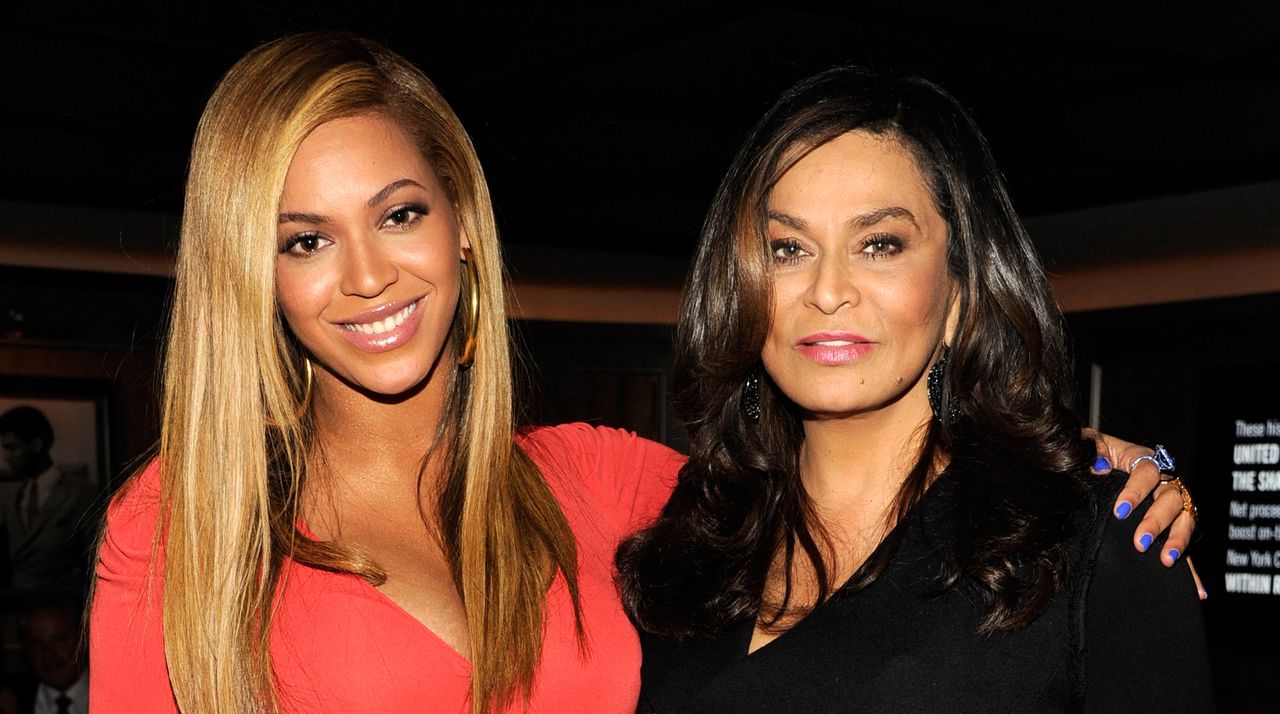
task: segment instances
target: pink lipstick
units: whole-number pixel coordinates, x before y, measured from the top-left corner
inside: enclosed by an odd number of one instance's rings
[[[849,332],[818,332],[805,337],[796,342],[795,349],[808,358],[823,365],[839,365],[851,362],[869,353],[877,344],[860,335]]]
[[[411,339],[421,321],[422,308],[429,296],[423,296],[418,298],[398,301],[381,305],[353,316],[336,324],[344,338],[358,349],[368,352],[384,352],[398,347]]]

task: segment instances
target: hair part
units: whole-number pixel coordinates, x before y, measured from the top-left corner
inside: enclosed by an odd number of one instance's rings
[[[753,129],[731,165],[713,200],[686,286],[677,335],[674,374],[677,410],[689,431],[690,457],[668,506],[654,525],[622,543],[617,558],[625,606],[643,629],[675,637],[711,634],[747,616],[770,626],[805,614],[792,603],[791,566],[797,557],[808,561],[820,603],[838,586],[823,551],[827,537],[799,478],[798,457],[804,430],[796,408],[763,373],[759,358],[771,325],[772,272],[766,227],[768,195],[781,176],[807,153],[845,133],[861,131],[899,142],[913,154],[948,230],[948,269],[958,286],[959,318],[945,374],[943,414],[954,400],[962,417],[958,423],[930,422],[921,454],[900,488],[887,518],[887,543],[842,586],[855,591],[875,581],[891,561],[902,533],[892,527],[917,504],[936,477],[939,456],[949,457],[964,513],[984,515],[937,525],[944,555],[939,587],[963,583],[975,587],[988,608],[979,628],[984,631],[1017,628],[1038,616],[1062,584],[1068,559],[1064,544],[1074,508],[1085,496],[1076,476],[1094,455],[1071,408],[1073,382],[1061,316],[1034,248],[1014,210],[986,141],[962,105],[928,80],[887,76],[843,66],[804,80],[787,91]],[[749,374],[760,374],[761,420],[753,424],[742,415],[741,386]],[[763,589],[774,555],[781,552],[786,575],[781,602],[764,602]]]
[[[445,188],[472,247],[481,303],[475,360],[465,371],[449,365],[447,405],[432,446],[446,466],[434,511],[423,520],[436,519],[455,583],[466,609],[472,665],[472,713],[491,711],[529,693],[540,657],[546,593],[557,571],[565,577],[581,631],[575,538],[554,496],[531,460],[514,443],[510,352],[504,308],[504,279],[495,222],[485,178],[469,136],[446,101],[420,70],[376,43],[343,33],[305,33],[286,37],[251,51],[226,74],[209,101],[196,132],[188,179],[164,372],[163,424],[159,455],[162,475],[161,518],[155,542],[164,552],[164,631],[169,675],[180,707],[198,712],[278,711],[269,653],[272,604],[286,557],[310,567],[355,574],[379,585],[386,574],[376,563],[340,542],[312,541],[298,532],[299,504],[316,430],[310,413],[298,414],[303,350],[289,332],[276,304],[274,278],[278,203],[291,159],[306,135],[326,121],[373,112],[392,117],[413,137]],[[458,351],[463,321],[455,318],[451,343]]]

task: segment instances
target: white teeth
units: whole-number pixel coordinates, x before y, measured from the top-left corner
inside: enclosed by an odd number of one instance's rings
[[[841,340],[832,340],[830,341],[820,341],[813,343],[814,345],[825,346],[847,346],[855,343],[851,341]]]
[[[343,323],[343,328],[348,331],[366,334],[382,334],[402,325],[405,321],[416,309],[418,302],[414,301],[404,308],[382,320],[365,323]]]

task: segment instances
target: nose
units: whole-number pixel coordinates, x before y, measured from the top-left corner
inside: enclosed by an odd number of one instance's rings
[[[856,282],[853,269],[843,257],[826,255],[817,259],[812,274],[812,280],[806,292],[806,303],[826,314],[834,314],[842,308],[856,306],[860,301],[861,294]]]
[[[359,236],[347,241],[346,250],[343,256],[344,261],[342,281],[340,288],[344,294],[362,297],[377,297],[398,279],[398,269],[376,236]]]

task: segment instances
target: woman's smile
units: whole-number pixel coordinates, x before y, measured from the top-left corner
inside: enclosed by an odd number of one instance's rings
[[[425,295],[421,298],[393,303],[375,308],[338,324],[343,331],[343,336],[356,348],[369,352],[381,352],[397,348],[412,338],[421,320],[422,313],[417,309],[430,297]]]
[[[849,363],[871,352],[877,346],[874,342],[856,333],[839,331],[814,333],[803,338],[796,343],[795,349],[806,357],[821,364],[838,365]]]

